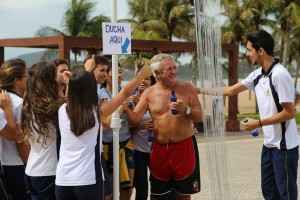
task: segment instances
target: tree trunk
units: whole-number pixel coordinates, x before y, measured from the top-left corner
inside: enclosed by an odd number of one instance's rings
[[[191,64],[192,78],[192,84],[197,85],[196,78],[197,77],[196,72],[196,61],[197,63],[196,58],[196,53],[193,53],[192,60],[191,59]]]
[[[287,66],[288,52],[289,35],[289,31],[287,30],[286,30],[284,38],[284,43],[283,54],[282,61],[281,61],[283,66],[285,66],[289,71],[289,67]]]
[[[294,88],[297,89],[297,84],[298,78],[300,67],[300,58],[299,58],[297,63],[296,76],[295,77]]]
[[[77,65],[77,53],[73,54],[75,55],[75,62]]]

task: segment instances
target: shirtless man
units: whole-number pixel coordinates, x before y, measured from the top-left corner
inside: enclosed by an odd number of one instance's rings
[[[157,83],[146,90],[142,95],[139,102],[135,108],[133,113],[128,118],[131,124],[135,127],[149,108],[154,124],[154,132],[153,130],[154,139],[152,143],[152,150],[150,154],[151,188],[151,199],[165,199],[168,194],[172,189],[176,191],[176,199],[191,199],[190,195],[200,191],[200,179],[199,160],[197,144],[194,134],[192,123],[202,121],[202,112],[200,103],[193,85],[188,82],[177,79],[177,71],[176,64],[172,55],[166,54],[161,54],[154,56],[151,60],[151,68],[153,75],[157,78]],[[171,91],[174,91],[178,98],[177,102],[170,103],[170,99]],[[171,109],[177,110],[179,113],[172,116]]]

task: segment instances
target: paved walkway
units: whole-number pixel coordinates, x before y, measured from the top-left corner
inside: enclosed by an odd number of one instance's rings
[[[230,187],[230,200],[263,200],[260,184],[260,159],[261,151],[263,140],[262,134],[256,138],[252,137],[249,132],[243,131],[238,132],[228,132],[226,138],[226,143],[228,155],[229,170],[228,172]],[[197,138],[200,156],[200,167],[202,186],[202,191],[199,193],[192,196],[192,200],[216,200],[212,199],[211,188],[211,183],[209,177],[209,173],[207,163],[207,159],[205,143],[203,135],[197,134],[196,136]],[[298,194],[300,194],[300,178],[298,172]],[[134,193],[131,199],[134,199]],[[298,134],[300,128],[298,126]]]

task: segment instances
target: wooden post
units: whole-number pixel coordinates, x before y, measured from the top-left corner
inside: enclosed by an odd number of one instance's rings
[[[4,48],[2,45],[0,48],[0,67],[4,62]]]
[[[237,119],[238,109],[238,95],[234,95],[236,96],[231,96],[229,97],[228,116],[228,120],[226,123],[226,130],[234,132],[235,131],[239,131],[240,129],[240,123]],[[229,56],[228,61],[229,66],[228,67],[229,81],[228,85],[230,86],[236,84],[238,81],[238,47],[236,44],[229,52],[228,50]]]

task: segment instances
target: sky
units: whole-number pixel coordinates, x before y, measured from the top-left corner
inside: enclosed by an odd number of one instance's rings
[[[65,11],[70,0],[0,0],[0,39],[11,38],[21,38],[34,37],[35,33],[40,27],[45,26],[50,26],[57,29],[62,30],[61,22]],[[111,0],[91,0],[98,3],[92,16],[100,15],[100,14],[111,17]],[[16,57],[19,55],[34,52],[41,51],[41,49],[23,48],[5,48],[5,60]],[[127,0],[117,0],[117,19],[125,19],[128,15],[128,11]]]
[[[45,26],[49,26],[61,30],[62,28],[61,23],[63,18],[63,14],[65,11],[70,0],[0,0],[0,39],[11,38],[27,38],[34,37],[35,33],[40,27]],[[93,2],[97,2],[97,5],[92,16],[100,15],[100,14],[111,17],[111,0],[90,0]],[[5,60],[17,57],[17,56],[28,53],[41,51],[41,49],[27,48],[5,48]],[[117,0],[117,19],[129,18],[127,0]],[[190,61],[186,56],[179,60],[184,63]]]

